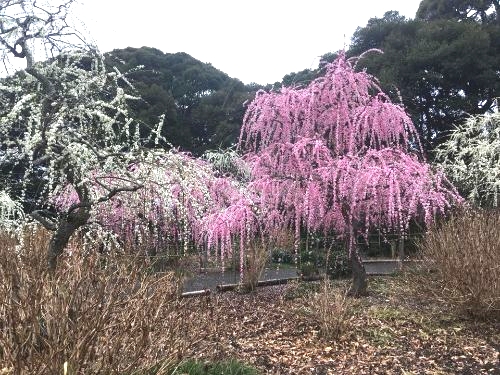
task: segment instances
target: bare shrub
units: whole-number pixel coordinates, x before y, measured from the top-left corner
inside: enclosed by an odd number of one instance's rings
[[[266,264],[269,257],[269,253],[266,246],[262,242],[258,241],[253,241],[250,245],[245,254],[246,258],[246,263],[245,268],[243,273],[242,286],[242,291],[246,292],[255,290],[257,286],[259,278],[261,276]]]
[[[123,257],[117,254],[102,255],[97,252],[82,254],[75,250],[79,246],[72,246],[73,252],[62,257],[58,269],[53,273],[47,272],[45,253],[50,235],[37,227],[25,230],[20,246],[16,247],[19,242],[10,235],[0,233],[0,368],[13,374],[60,374],[65,366],[69,374],[123,373],[150,368],[159,363],[164,367],[181,360],[189,350],[207,334],[206,329],[194,315],[201,319],[196,308],[185,306],[191,302],[178,299],[176,279],[172,273],[154,274],[147,272],[147,266],[130,257]]]
[[[283,230],[281,231],[277,231],[271,238],[265,239],[262,237],[249,241],[245,255],[245,266],[243,271],[242,286],[241,291],[246,292],[252,291],[256,289],[259,280],[269,259],[271,258],[271,250],[278,248],[289,248],[293,247],[294,239],[293,235],[288,231]]]
[[[338,339],[342,337],[344,333],[349,330],[353,308],[353,300],[347,297],[347,291],[333,286],[330,280],[325,279],[321,281],[320,287],[318,292],[313,294],[309,302],[313,316],[319,326],[319,332],[322,337],[329,339]]]
[[[435,227],[425,236],[421,245],[421,250],[424,261],[424,267],[435,272],[435,275],[424,275],[419,281],[434,294],[443,300],[476,317],[500,317],[500,210],[472,210],[462,212],[452,217],[441,225]]]

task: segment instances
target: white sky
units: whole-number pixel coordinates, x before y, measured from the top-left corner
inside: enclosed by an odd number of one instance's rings
[[[197,59],[211,64],[231,76],[239,79],[246,83],[254,82],[264,84],[279,81],[286,74],[309,68],[316,68],[320,55],[348,47],[352,34],[358,26],[365,26],[369,18],[382,16],[386,11],[396,10],[408,18],[413,18],[421,0],[246,0],[141,0],[137,1],[123,0],[80,0],[81,5],[74,9],[103,53],[118,48],[147,46],[156,48],[168,53],[185,52]]]

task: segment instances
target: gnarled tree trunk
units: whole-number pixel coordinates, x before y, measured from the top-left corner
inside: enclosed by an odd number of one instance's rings
[[[47,254],[47,259],[48,269],[53,272],[57,266],[57,261],[59,257],[63,252],[68,243],[71,236],[75,233],[77,229],[86,224],[90,216],[90,208],[86,207],[81,207],[66,214],[61,217],[49,243]]]
[[[359,221],[354,218],[350,213],[350,207],[347,202],[343,202],[341,210],[344,219],[350,226],[347,243],[347,248],[349,253],[349,257],[351,261],[353,281],[350,289],[348,295],[355,297],[358,297],[367,295],[367,278],[365,269],[363,265],[356,240],[359,230],[362,226]]]

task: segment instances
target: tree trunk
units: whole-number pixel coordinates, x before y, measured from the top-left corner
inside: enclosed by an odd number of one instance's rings
[[[367,294],[367,281],[366,272],[361,260],[357,246],[353,244],[353,247],[350,251],[350,258],[352,265],[352,269],[353,281],[350,289],[348,295],[355,297],[366,296]]]
[[[86,224],[90,216],[90,209],[85,207],[86,208],[80,208],[61,217],[56,229],[49,243],[47,255],[47,262],[49,271],[54,272],[57,266],[57,261],[59,257],[63,252],[68,243],[71,236],[75,233],[77,229]]]
[[[358,220],[357,220],[350,215],[350,207],[347,203],[343,202],[342,207],[342,214],[346,223],[349,223],[350,229],[349,235],[347,241],[347,247],[351,261],[353,281],[350,289],[348,293],[349,296],[358,297],[367,295],[367,281],[366,272],[359,253],[359,248],[356,242],[358,231],[361,226]]]

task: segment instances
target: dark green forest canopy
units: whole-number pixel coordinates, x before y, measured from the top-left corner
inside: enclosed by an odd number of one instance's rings
[[[237,141],[245,109],[243,104],[254,96],[256,91],[262,87],[255,85],[245,85],[240,81],[231,77],[209,64],[203,63],[185,53],[165,53],[155,48],[144,47],[115,50],[106,54],[106,59],[110,67],[115,65],[122,73],[126,73],[128,79],[134,88],[133,92],[142,99],[132,104],[133,116],[144,124],[143,131],[157,127],[160,116],[164,116],[162,134],[173,146],[199,155],[208,149],[229,146]]]
[[[397,95],[396,86],[400,91],[403,103],[412,117],[424,140],[426,149],[431,150],[441,142],[451,128],[470,114],[480,114],[490,111],[495,104],[495,98],[500,97],[500,27],[495,23],[486,24],[470,20],[438,19],[430,21],[404,19],[395,12],[390,12],[380,19],[371,19],[365,28],[358,28],[353,37],[349,54],[356,55],[370,48],[380,48],[384,54],[373,54],[360,61],[359,67],[365,69],[379,78],[384,89]]]
[[[469,115],[483,114],[493,109],[500,92],[500,0],[423,0],[414,19],[408,19],[394,11],[386,12],[382,18],[371,18],[365,27],[359,27],[353,35],[347,56],[355,57],[371,49],[381,49],[383,54],[376,53],[368,54],[358,62],[358,69],[365,69],[378,78],[383,89],[392,95],[392,99],[403,104],[415,123],[423,139],[425,149],[430,152],[445,139],[448,132],[456,124],[461,122]],[[287,86],[308,84],[312,79],[322,75],[322,64],[336,55],[330,53],[323,56],[319,68],[289,74],[284,77],[282,84]]]
[[[448,131],[470,114],[481,114],[494,109],[496,98],[500,97],[500,0],[423,0],[414,19],[408,19],[394,11],[387,12],[382,18],[371,18],[364,27],[359,27],[352,37],[350,48],[346,52],[349,57],[357,56],[372,48],[383,50],[383,54],[372,53],[360,60],[357,67],[366,70],[378,78],[383,90],[389,93],[397,103],[400,99],[418,128],[427,151],[431,151],[445,139]],[[131,94],[142,99],[131,102],[132,116],[143,124],[141,130],[143,134],[157,128],[159,121],[163,118],[162,134],[173,146],[199,155],[208,149],[224,148],[234,144],[237,140],[245,111],[244,103],[252,99],[258,89],[277,90],[283,86],[304,86],[323,74],[325,64],[334,60],[339,53],[330,52],[323,55],[317,68],[288,73],[281,81],[264,87],[259,85],[246,85],[209,64],[200,61],[185,53],[165,53],[153,47],[117,49],[105,55],[110,70],[116,68],[125,75],[135,89],[124,86]]]
[[[455,20],[463,21],[468,20],[484,23],[500,23],[500,0],[422,0],[417,11],[416,18],[422,20],[430,21],[442,19]]]

